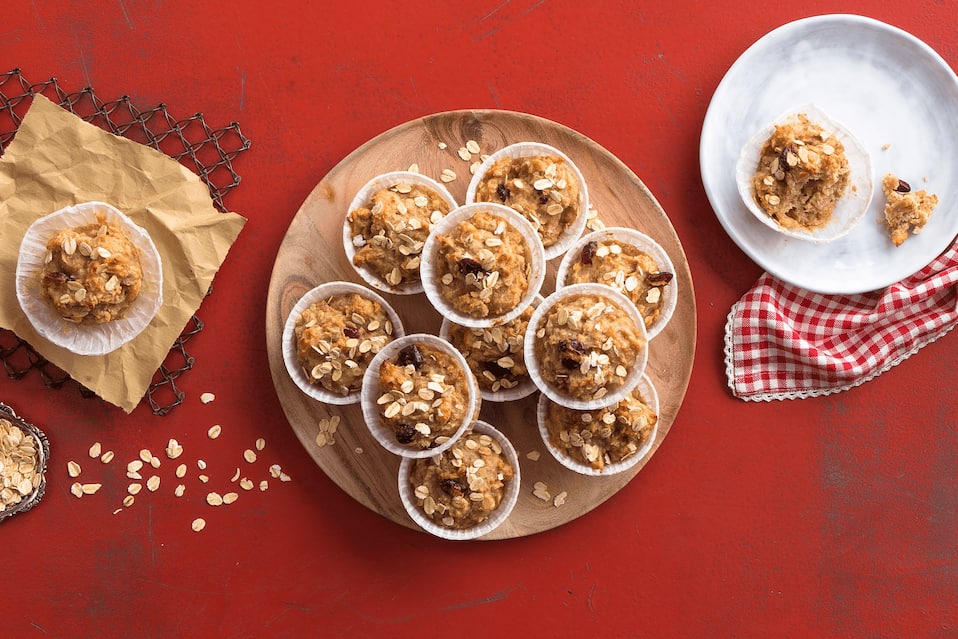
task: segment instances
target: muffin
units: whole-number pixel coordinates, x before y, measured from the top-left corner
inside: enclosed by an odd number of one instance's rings
[[[509,401],[525,397],[536,390],[525,364],[523,345],[528,324],[535,309],[534,305],[526,308],[519,316],[500,326],[475,328],[459,325],[445,318],[440,329],[440,337],[447,340],[461,352],[478,382],[484,401]],[[541,297],[537,297],[537,305]]]
[[[102,202],[84,202],[58,211],[37,220],[28,229],[21,242],[17,266],[17,298],[25,314],[40,335],[55,344],[80,355],[100,355],[116,350],[140,334],[151,322],[162,304],[162,265],[159,253],[147,232],[114,207]]]
[[[446,451],[428,458],[403,460],[399,473],[400,492],[405,507],[413,520],[430,533],[449,539],[468,539],[484,535],[499,526],[509,515],[517,501],[520,481],[518,460],[514,449],[507,439],[485,422],[476,422],[473,428]]]
[[[489,204],[476,204],[461,207],[449,215],[433,228],[424,248],[422,270],[424,288],[428,299],[440,313],[461,325],[473,327],[500,325],[513,319],[529,306],[541,287],[545,271],[545,261],[541,243],[528,222],[514,211],[501,205]]]
[[[570,408],[589,410],[616,403],[634,388],[643,372],[647,359],[647,341],[644,322],[633,304],[620,293],[608,287],[594,284],[576,284],[564,288],[546,298],[536,310],[530,322],[524,347],[526,362],[536,386],[554,401]]]
[[[381,175],[371,180],[358,192],[350,205],[344,222],[343,237],[345,252],[351,264],[365,281],[377,289],[398,294],[421,293],[420,266],[422,248],[432,226],[458,205],[445,187],[426,176],[406,171],[399,171]]]
[[[889,237],[896,246],[900,246],[909,236],[909,230],[914,234],[919,234],[930,218],[932,212],[938,203],[938,196],[924,190],[912,191],[910,185],[893,174],[887,174],[883,177],[882,186],[886,201],[883,212],[885,224]]]
[[[284,331],[284,354],[294,380],[308,394],[321,401],[338,404],[358,402],[362,379],[369,364],[375,355],[392,340],[403,335],[403,328],[399,318],[384,299],[364,287],[345,282],[331,282],[316,287],[304,296],[289,315]]]
[[[644,375],[640,384],[624,398],[613,405],[589,411],[580,411],[561,406],[541,395],[537,413],[540,433],[553,456],[565,466],[580,473],[592,475],[609,475],[628,470],[641,460],[651,448],[656,433],[658,404],[655,389]]]
[[[588,234],[580,239],[565,255],[558,269],[557,288],[572,284],[591,282],[609,286],[622,293],[632,301],[644,319],[649,339],[654,337],[667,325],[677,303],[677,284],[674,280],[674,268],[667,254],[661,246],[649,237],[635,230],[619,227],[611,227]]]
[[[546,260],[562,254],[581,234],[585,227],[588,204],[587,187],[580,171],[570,159],[559,150],[545,144],[524,142],[508,146],[488,157],[473,176],[467,191],[467,202],[491,202],[503,204],[522,214],[532,225],[540,237],[546,253]]]
[[[739,192],[750,211],[765,225],[791,237],[820,242],[832,241],[848,233],[864,217],[873,189],[870,159],[864,147],[847,128],[813,106],[807,106],[780,118],[754,135],[744,146],[736,168],[736,179]]]
[[[446,449],[471,425],[478,413],[481,402],[477,384],[462,355],[446,342],[433,335],[415,333],[396,340],[383,349],[372,361],[363,380],[361,401],[365,420],[373,435],[387,449],[402,456],[426,457]]]

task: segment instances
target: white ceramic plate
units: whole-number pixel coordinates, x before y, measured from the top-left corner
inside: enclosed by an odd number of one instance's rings
[[[883,288],[921,269],[948,247],[958,232],[958,158],[948,142],[958,130],[958,78],[943,59],[927,45],[906,32],[873,19],[850,15],[826,15],[795,21],[774,30],[756,42],[733,64],[715,91],[704,121],[700,146],[700,165],[704,187],[717,217],[734,242],[759,265],[778,278],[802,288],[823,293],[859,293]],[[827,244],[814,244],[782,235],[758,222],[742,201],[736,188],[735,165],[743,144],[758,129],[789,109],[812,102],[850,127],[871,155],[876,190],[864,219],[847,235]],[[882,222],[885,198],[879,186],[883,174],[890,172],[909,182],[914,190],[925,189],[939,196],[940,203],[923,232],[895,248]]]

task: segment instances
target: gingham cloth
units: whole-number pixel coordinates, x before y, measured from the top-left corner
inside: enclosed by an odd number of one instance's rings
[[[912,276],[879,291],[856,295],[822,295],[786,284],[765,273],[732,309],[726,325],[725,358],[729,386],[735,396],[745,400],[793,399],[825,395],[855,387],[886,371],[931,342],[941,337],[958,323],[958,246],[957,242],[933,262]]]

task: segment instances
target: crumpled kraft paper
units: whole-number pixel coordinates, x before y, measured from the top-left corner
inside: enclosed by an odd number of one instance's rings
[[[11,329],[44,357],[105,400],[131,413],[138,404],[173,344],[202,301],[246,219],[234,213],[220,213],[214,206],[207,186],[182,164],[153,149],[114,135],[84,121],[40,95],[36,95],[13,140],[0,159],[0,327]],[[164,303],[150,325],[135,339],[114,352],[99,356],[80,356],[56,346],[38,335],[20,308],[15,293],[15,269],[21,240],[31,222],[62,207],[96,199],[112,204],[149,232],[162,257]]]

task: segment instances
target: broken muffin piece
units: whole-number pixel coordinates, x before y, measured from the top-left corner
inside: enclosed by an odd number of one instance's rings
[[[885,223],[890,239],[896,246],[900,246],[909,236],[909,230],[914,234],[918,234],[927,223],[933,210],[938,205],[938,196],[924,190],[912,191],[910,185],[896,176],[889,173],[883,177],[882,185],[886,200],[884,209]]]

